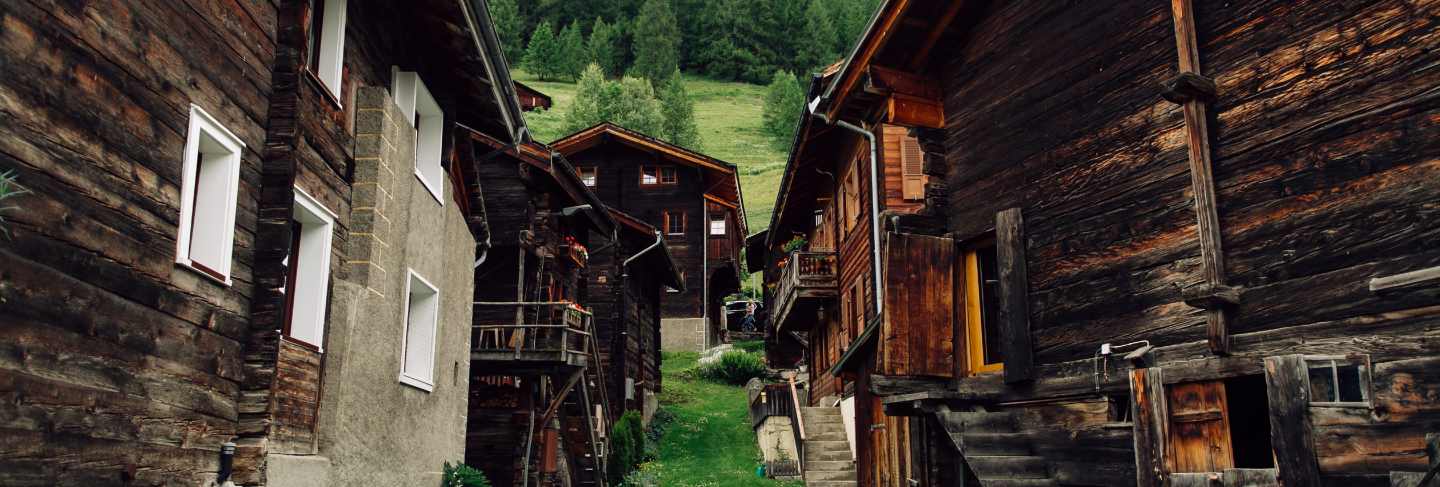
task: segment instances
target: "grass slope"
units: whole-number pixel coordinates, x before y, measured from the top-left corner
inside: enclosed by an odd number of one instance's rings
[[[684,77],[688,93],[696,104],[696,119],[702,142],[701,152],[738,165],[745,202],[745,208],[750,232],[758,232],[768,226],[779,182],[788,154],[775,148],[760,129],[765,87],[743,83],[718,81],[688,75]],[[530,112],[526,114],[526,122],[535,138],[543,142],[550,142],[566,135],[562,130],[564,114],[575,94],[576,84],[567,82],[543,82],[522,70],[512,73],[516,79],[552,97],[554,104],[549,112]]]
[[[755,472],[761,456],[749,423],[746,391],[742,388],[686,378],[685,370],[696,368],[699,354],[694,352],[664,352],[661,364],[663,380],[661,407],[674,415],[660,440],[659,458],[643,467],[663,487],[791,487],[801,485],[797,482],[782,482],[756,477]]]

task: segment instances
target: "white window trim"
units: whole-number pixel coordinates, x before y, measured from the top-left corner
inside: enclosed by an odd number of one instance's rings
[[[305,280],[304,268],[297,270],[297,286],[301,290],[289,292],[307,292],[312,294],[306,298],[313,304],[313,310],[306,316],[301,316],[299,312],[301,295],[297,294],[296,303],[292,305],[289,327],[292,337],[314,346],[323,353],[323,341],[327,323],[325,319],[328,306],[328,293],[332,252],[331,246],[334,229],[334,221],[339,217],[298,186],[294,186],[296,210],[302,210],[318,222],[312,223],[301,221],[302,232],[310,225],[317,224],[324,227],[325,231],[319,233],[320,241],[314,242],[302,237],[301,242],[302,249],[307,247],[307,242],[318,245],[319,255],[300,259],[302,265],[319,262],[318,275]],[[314,339],[296,336],[296,320],[304,319],[317,331]],[[292,248],[292,252],[301,251]]]
[[[177,246],[176,263],[225,286],[232,286],[231,261],[233,257],[235,219],[238,202],[238,182],[245,144],[236,136],[197,105],[191,103],[189,122],[183,158],[182,175],[181,210],[177,236]],[[225,234],[222,240],[229,243],[221,250],[222,257],[215,271],[222,275],[223,279],[195,267],[191,254],[193,218],[199,163],[200,139],[202,131],[232,153],[225,198],[225,220],[222,227]]]
[[[715,218],[716,214],[709,217],[709,234],[712,236],[725,236],[728,232],[728,222],[723,214],[721,214],[719,219]],[[720,225],[717,232],[716,223]]]
[[[324,16],[321,27],[319,59],[316,64],[318,72],[314,73],[331,93],[338,106],[342,84],[344,48],[347,0],[314,0],[318,2],[324,2]]]
[[[397,68],[392,68],[393,82],[392,93],[405,118],[415,132],[414,175],[443,208],[444,204],[443,186],[446,176],[442,163],[443,154],[444,120],[443,112],[418,74],[412,71],[402,71]],[[433,164],[434,176],[426,176],[424,168]]]
[[[440,290],[427,280],[412,269],[407,269],[406,285],[405,285],[402,321],[402,340],[399,382],[429,392],[434,390],[434,372],[436,353],[439,344],[438,329]],[[430,379],[410,375],[405,368],[405,362],[409,347],[410,305],[411,283],[417,280],[434,292],[437,308],[434,318],[431,323],[433,342],[429,356],[430,360]]]

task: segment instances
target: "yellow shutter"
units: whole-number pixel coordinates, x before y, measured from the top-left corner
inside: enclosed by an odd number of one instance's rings
[[[917,139],[911,136],[904,136],[901,145],[902,184],[903,198],[907,200],[919,200],[924,199],[923,154]]]

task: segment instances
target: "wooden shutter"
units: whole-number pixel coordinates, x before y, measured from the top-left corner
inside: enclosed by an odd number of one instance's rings
[[[1029,290],[1026,257],[1026,243],[1022,216],[1019,207],[998,212],[996,220],[996,245],[999,285],[1001,334],[1004,348],[1004,370],[1005,382],[1012,383],[1027,381],[1033,379],[1033,353],[1030,333],[1028,295]]]
[[[1222,381],[1207,381],[1171,385],[1166,392],[1167,406],[1169,411],[1168,444],[1166,455],[1168,470],[1173,473],[1200,472],[1220,472],[1233,467],[1233,460],[1225,386]]]
[[[908,135],[901,138],[902,193],[905,200],[919,200],[924,199],[923,155],[917,138]]]
[[[957,322],[953,300],[954,272],[951,266],[956,254],[954,240],[947,238],[892,233],[887,240],[885,270],[885,315],[881,326],[880,373],[888,375],[915,375],[952,377],[954,372],[954,347],[952,326]]]

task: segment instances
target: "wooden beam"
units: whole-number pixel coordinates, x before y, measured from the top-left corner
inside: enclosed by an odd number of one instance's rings
[[[1438,266],[1389,276],[1373,278],[1369,281],[1369,288],[1371,292],[1377,292],[1392,291],[1429,285],[1440,285],[1440,266]]]
[[[1137,487],[1160,487],[1165,485],[1166,470],[1165,463],[1165,442],[1168,437],[1168,413],[1162,373],[1159,367],[1143,369],[1133,369],[1130,374],[1131,415],[1133,422]]]
[[[1028,295],[1029,290],[1023,217],[1019,208],[1012,208],[996,213],[996,243],[999,286],[1001,336],[1004,353],[1004,381],[1010,384],[1032,380],[1034,376],[1033,351],[1030,333]]]
[[[931,51],[939,41],[950,24],[957,15],[966,2],[958,0],[951,0],[947,8],[936,21],[920,46],[916,51],[909,64],[910,70],[916,70],[923,66]]]
[[[1207,102],[1198,98],[1192,98],[1183,103],[1185,129],[1201,256],[1202,271],[1205,283],[1214,288],[1225,286],[1225,268],[1213,178],[1207,121]],[[1194,20],[1194,13],[1191,0],[1171,0],[1179,61],[1179,72],[1200,76],[1200,66]],[[1231,341],[1228,329],[1229,314],[1233,311],[1225,307],[1206,309],[1207,337],[1211,352],[1220,355],[1230,354]]]
[[[841,73],[826,114],[832,120],[836,118],[850,92],[858,81],[860,76],[876,54],[894,32],[899,20],[910,6],[910,0],[895,0],[886,3],[872,29],[863,37],[855,55],[847,61]]]
[[[909,127],[944,128],[944,119],[943,104],[936,100],[931,100],[897,93],[890,96],[887,100],[887,123]]]
[[[1316,456],[1309,410],[1310,392],[1307,382],[1308,370],[1302,355],[1268,357],[1264,361],[1272,445],[1277,467],[1278,479],[1282,485],[1320,485],[1320,471]]]
[[[913,73],[880,66],[870,66],[868,75],[867,83],[880,93],[885,94],[900,93],[924,99],[937,101],[943,98],[943,93],[939,81],[933,78],[919,75]]]

